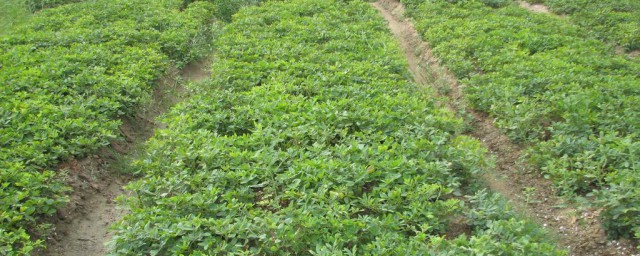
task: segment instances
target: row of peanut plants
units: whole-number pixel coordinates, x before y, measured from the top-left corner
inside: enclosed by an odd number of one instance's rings
[[[283,2],[268,2],[260,6],[243,9],[223,31],[216,43],[217,55],[212,66],[213,74],[209,81],[192,87],[192,97],[172,109],[164,118],[167,128],[158,131],[146,146],[146,156],[134,163],[134,169],[141,178],[128,185],[131,195],[120,199],[131,210],[116,227],[116,233],[111,244],[114,255],[498,255],[563,255],[536,225],[519,217],[504,201],[479,189],[472,178],[489,166],[485,158],[486,150],[475,140],[460,134],[464,125],[454,114],[436,104],[432,93],[423,91],[410,81],[407,64],[381,16],[368,4],[358,1],[312,0],[295,0]]]
[[[415,21],[418,30],[444,64],[449,67],[466,87],[466,94],[472,106],[495,117],[497,123],[513,140],[529,145],[528,159],[556,184],[561,194],[589,196],[595,207],[603,209],[601,217],[612,236],[640,236],[640,126],[640,61],[617,54],[611,47],[591,36],[584,28],[558,17],[530,12],[513,3],[494,4],[492,0],[445,1],[403,0],[409,16]]]
[[[198,2],[187,5],[181,0],[95,0],[40,10],[27,21],[0,38],[0,255],[29,254],[34,248],[44,247],[43,237],[51,226],[41,219],[53,214],[68,201],[67,194],[71,189],[64,183],[64,175],[56,169],[57,163],[73,157],[81,157],[119,137],[120,116],[131,114],[149,96],[155,82],[171,64],[180,66],[208,51],[215,8],[211,3]]]
[[[601,0],[597,1],[583,0],[526,0],[531,3],[542,3],[549,7],[551,11],[557,14],[565,15],[573,22],[583,27],[595,36],[595,37],[608,42],[612,42],[621,47],[627,51],[635,51],[640,50],[640,1],[634,0]]]
[[[38,11],[45,8],[49,8],[64,4],[78,2],[82,0],[3,0],[0,4],[0,35],[8,34],[13,27],[27,22],[34,12]]]

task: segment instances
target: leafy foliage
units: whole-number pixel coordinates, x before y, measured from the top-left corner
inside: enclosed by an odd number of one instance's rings
[[[124,0],[101,0],[63,6],[40,11],[13,33],[0,39],[0,105],[0,199],[0,254],[26,254],[35,247],[42,245],[42,241],[31,237],[26,230],[31,230],[41,217],[52,215],[56,209],[67,201],[65,194],[69,189],[62,182],[54,167],[59,160],[74,156],[81,156],[87,152],[106,145],[117,135],[118,117],[130,113],[150,93],[152,85],[171,61],[179,65],[196,57],[210,43],[207,37],[214,6],[199,1],[181,11],[181,1],[175,0],[132,1]]]
[[[49,8],[65,4],[79,2],[83,0],[3,0],[0,4],[0,35],[9,33],[13,27],[20,25],[18,24],[26,23],[33,13],[45,8]]]
[[[635,238],[640,238],[640,206],[640,200],[637,199],[640,194],[640,173],[628,170],[621,170],[620,173],[612,173],[608,178],[609,187],[595,193],[598,199],[598,203],[604,207],[602,215],[605,220],[605,226],[615,232],[611,236],[621,236],[631,238],[632,234],[635,234]]]
[[[584,30],[564,20],[547,15],[535,14],[513,5],[497,9],[489,8],[480,1],[469,1],[453,4],[446,1],[423,1],[407,0],[408,14],[417,21],[417,27],[425,39],[433,45],[434,51],[442,60],[468,87],[466,92],[474,107],[496,117],[497,124],[515,140],[532,144],[530,160],[541,168],[565,194],[586,194],[595,189],[613,188],[602,194],[613,198],[636,198],[604,203],[607,199],[601,199],[599,205],[605,208],[603,216],[612,223],[612,234],[619,233],[629,234],[638,227],[637,200],[640,196],[638,190],[620,181],[630,179],[640,165],[639,136],[640,120],[640,61],[615,54],[611,48],[590,37]],[[618,218],[619,213],[624,213],[625,218]]]
[[[571,21],[593,32],[596,37],[603,40],[613,42],[622,47],[628,51],[640,50],[640,1],[634,0],[601,0],[597,1],[579,0],[534,0],[548,5],[553,12],[568,15]]]
[[[120,255],[213,255],[218,254],[261,255],[310,254],[335,255],[413,255],[454,253],[472,242],[475,250],[501,254],[503,247],[513,248],[510,252],[525,250],[536,255],[562,255],[543,236],[532,235],[540,229],[509,215],[477,215],[475,228],[480,232],[469,240],[460,236],[454,244],[445,239],[455,218],[464,218],[468,209],[460,198],[471,181],[471,174],[482,171],[487,165],[479,142],[458,134],[462,127],[461,121],[420,94],[415,84],[409,82],[406,66],[399,49],[376,10],[358,0],[350,3],[327,0],[296,0],[284,2],[270,2],[242,10],[221,36],[217,46],[219,53],[214,64],[212,81],[194,88],[193,97],[175,107],[166,118],[167,129],[159,130],[147,146],[148,155],[134,165],[142,178],[128,185],[134,196],[122,199],[132,210],[117,226],[112,253]],[[517,239],[518,245],[501,245],[500,239]],[[492,247],[485,246],[481,241],[491,241]]]
[[[547,234],[540,232],[540,229],[530,222],[520,221],[513,219],[490,222],[486,230],[479,232],[474,236],[468,239],[464,236],[459,237],[448,243],[443,243],[442,238],[433,238],[432,242],[436,247],[439,255],[550,255],[555,250],[552,245],[545,243],[532,243],[531,241],[543,240],[546,239]],[[559,251],[552,254],[559,255]]]
[[[512,1],[508,0],[481,0],[483,3],[487,5],[495,8],[502,7],[506,6],[512,3]]]
[[[257,4],[263,0],[236,0],[232,1],[226,0],[205,0],[212,3],[216,6],[216,16],[226,21],[231,21],[231,17],[236,13],[243,7]],[[194,1],[192,0],[186,0],[189,1]]]
[[[26,22],[31,14],[28,8],[25,4],[23,0],[5,0],[0,3],[0,35],[7,34],[11,29],[19,24]]]
[[[30,11],[34,12],[42,9],[55,7],[60,5],[72,3],[76,3],[84,0],[22,0],[30,10]]]

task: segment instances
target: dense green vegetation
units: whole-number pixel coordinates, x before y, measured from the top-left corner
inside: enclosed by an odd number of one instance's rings
[[[46,8],[53,7],[63,4],[76,2],[80,2],[82,0],[3,0],[0,4],[0,35],[2,35],[10,32],[13,27],[26,22],[29,19],[33,12]]]
[[[38,226],[40,217],[51,215],[66,201],[65,192],[69,190],[56,172],[55,164],[66,158],[82,156],[87,152],[106,145],[118,134],[119,116],[132,113],[137,105],[149,96],[153,82],[173,63],[181,65],[199,56],[208,48],[210,24],[215,7],[209,3],[197,2],[185,7],[182,0],[97,0],[85,3],[71,4],[39,11],[27,22],[0,39],[0,174],[0,254],[26,254],[35,247],[42,246],[42,240],[30,236],[44,226]]]
[[[233,14],[234,14],[243,7],[257,4],[263,1],[261,0],[235,0],[231,1],[227,0],[204,0],[216,5],[216,17],[217,17],[225,21],[230,21]],[[189,3],[194,2],[199,0],[183,0],[184,3]]]
[[[468,87],[466,91],[473,107],[489,113],[496,118],[498,126],[505,130],[514,140],[531,144],[530,160],[555,182],[562,193],[569,195],[596,195],[596,207],[603,207],[602,216],[612,235],[631,236],[634,232],[640,236],[640,140],[640,62],[614,54],[611,48],[590,37],[584,30],[560,18],[530,12],[510,3],[495,9],[481,1],[441,1],[403,0],[411,17],[416,21],[418,30],[442,60]]]
[[[30,11],[34,12],[42,9],[54,7],[65,4],[71,3],[75,3],[80,2],[85,0],[20,0],[23,1]]]
[[[134,196],[121,199],[132,211],[117,226],[111,249],[118,255],[240,254],[405,255],[564,255],[537,225],[518,216],[502,198],[482,190],[473,178],[491,166],[479,142],[461,134],[466,126],[450,112],[437,104],[433,94],[411,83],[401,52],[378,13],[363,1],[327,0],[270,1],[262,6],[243,9],[224,30],[216,20],[229,21],[237,11],[260,0],[7,0],[0,4],[0,232],[0,255],[25,255],[44,245],[43,237],[52,227],[42,220],[64,205],[70,188],[64,183],[65,175],[55,166],[69,158],[82,157],[118,138],[121,116],[133,114],[149,98],[155,82],[171,66],[179,67],[210,52],[212,45],[218,49],[210,81],[190,87],[194,96],[174,108],[163,120],[168,124],[147,143],[145,156],[132,167],[141,179],[128,185]],[[510,0],[402,0],[424,38],[448,67],[467,85],[466,93],[472,106],[495,117],[498,125],[515,141],[529,145],[528,159],[554,181],[562,194],[588,196],[594,205],[603,209],[602,216],[612,236],[640,236],[640,69],[640,61],[616,54],[609,41],[629,51],[640,50],[640,1],[537,0],[569,18],[531,13]]]
[[[549,7],[552,11],[558,14],[568,15],[571,21],[594,33],[597,38],[607,41],[613,42],[622,47],[627,51],[640,50],[640,1],[634,0],[600,0],[596,1],[586,0],[527,0],[528,2],[537,3],[543,3]]]
[[[289,254],[346,255],[482,255],[561,255],[536,225],[518,218],[504,202],[483,192],[466,198],[462,195],[471,191],[472,175],[488,167],[479,142],[459,134],[463,123],[422,93],[408,78],[407,64],[379,14],[367,4],[357,1],[349,3],[327,0],[296,0],[270,3],[242,10],[225,30],[218,41],[212,79],[204,84],[195,86],[193,96],[173,109],[165,118],[168,128],[158,131],[147,145],[147,156],[136,163],[135,168],[141,178],[128,186],[134,195],[123,200],[132,210],[118,225],[113,243],[114,255],[285,255]]]
[[[7,33],[15,26],[22,23],[27,21],[31,13],[28,8],[25,4],[23,0],[5,0],[0,3],[0,36]]]

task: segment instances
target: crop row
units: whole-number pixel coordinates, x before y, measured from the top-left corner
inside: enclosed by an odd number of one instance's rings
[[[0,4],[0,36],[10,32],[11,28],[19,24],[27,22],[34,12],[41,10],[41,9],[54,7],[59,5],[82,1],[80,0],[3,0]]]
[[[611,48],[587,35],[582,29],[565,20],[546,15],[534,14],[511,3],[499,8],[493,8],[480,1],[467,1],[456,3],[444,1],[403,0],[420,33],[433,47],[434,51],[467,87],[465,91],[473,107],[491,114],[503,130],[515,140],[533,145],[529,154],[531,162],[541,168],[555,183],[563,194],[595,195],[597,206],[603,208],[602,216],[612,235],[631,236],[634,232],[640,236],[640,173],[640,104],[640,61],[616,55]]]
[[[543,3],[549,7],[551,11],[558,14],[567,15],[571,21],[594,33],[596,37],[606,41],[613,42],[622,47],[627,51],[640,50],[640,1],[634,0],[601,0],[597,1],[581,0],[526,0],[532,3]]]
[[[80,157],[92,150],[106,145],[118,135],[119,116],[133,113],[136,106],[149,96],[153,83],[171,63],[182,64],[198,56],[209,45],[208,32],[214,8],[211,4],[200,2],[185,6],[182,0],[97,0],[84,3],[71,4],[39,11],[26,23],[0,39],[0,144],[0,254],[26,254],[36,247],[43,246],[43,240],[30,236],[47,225],[39,225],[41,217],[51,215],[67,200],[65,193],[69,190],[54,166],[60,161],[72,157]]]
[[[504,202],[484,192],[472,195],[472,175],[486,168],[485,153],[479,142],[459,134],[463,123],[422,93],[409,79],[407,64],[379,14],[369,5],[360,1],[295,0],[284,2],[272,2],[242,10],[220,36],[211,81],[195,86],[193,97],[173,108],[164,120],[169,127],[158,132],[147,144],[147,155],[133,165],[142,178],[128,185],[133,195],[122,199],[132,211],[117,226],[112,244],[114,255],[213,255],[222,254],[245,255],[427,255],[499,254],[508,255],[563,255],[545,240],[544,233],[532,223],[519,219]]]
[[[35,12],[46,8],[50,8],[58,6],[65,4],[74,3],[84,1],[82,0],[21,0],[25,5],[31,12]]]
[[[25,22],[31,14],[31,13],[22,0],[7,0],[0,2],[0,36],[8,33],[10,29],[18,24]]]

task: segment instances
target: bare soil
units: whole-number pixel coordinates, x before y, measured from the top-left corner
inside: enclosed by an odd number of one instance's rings
[[[123,186],[133,178],[127,170],[130,161],[138,155],[141,147],[154,133],[155,129],[162,128],[163,124],[156,120],[159,116],[168,111],[170,107],[182,100],[186,95],[182,85],[185,81],[197,82],[206,79],[210,74],[207,66],[208,60],[204,59],[190,64],[181,70],[170,70],[164,78],[159,80],[150,99],[132,116],[122,118],[122,124],[120,128],[122,139],[112,142],[108,147],[101,149],[93,155],[78,160],[74,159],[67,160],[58,166],[59,171],[67,174],[67,182],[73,189],[70,198],[70,203],[64,208],[59,210],[56,216],[49,221],[55,224],[52,234],[47,238],[47,249],[34,254],[45,255],[83,256],[104,255],[108,253],[107,243],[113,234],[110,230],[110,226],[119,220],[127,213],[127,209],[120,208],[115,201],[117,197],[127,194]]]
[[[388,22],[391,31],[400,44],[408,61],[410,70],[416,82],[423,86],[432,88],[447,100],[444,105],[462,116],[468,116],[473,127],[469,135],[478,139],[490,150],[490,154],[496,161],[496,168],[488,172],[481,177],[488,187],[508,199],[520,212],[544,226],[555,237],[560,245],[568,249],[571,255],[637,255],[638,253],[632,242],[624,240],[608,240],[599,218],[599,209],[579,208],[557,195],[550,181],[541,176],[540,171],[534,169],[522,160],[525,147],[514,143],[495,126],[493,118],[484,113],[477,112],[467,106],[464,95],[464,85],[459,83],[454,75],[440,64],[439,60],[434,56],[428,44],[423,41],[410,20],[405,19],[403,5],[396,0],[380,0],[372,4]]]
[[[539,4],[533,4],[523,1],[519,1],[519,5],[523,8],[527,9],[533,12],[540,13],[550,14],[551,13],[548,7],[543,4],[537,3]]]
[[[625,55],[630,58],[636,58],[640,57],[640,50],[636,50],[628,52],[623,48],[619,46],[615,46],[614,49],[616,54]]]

